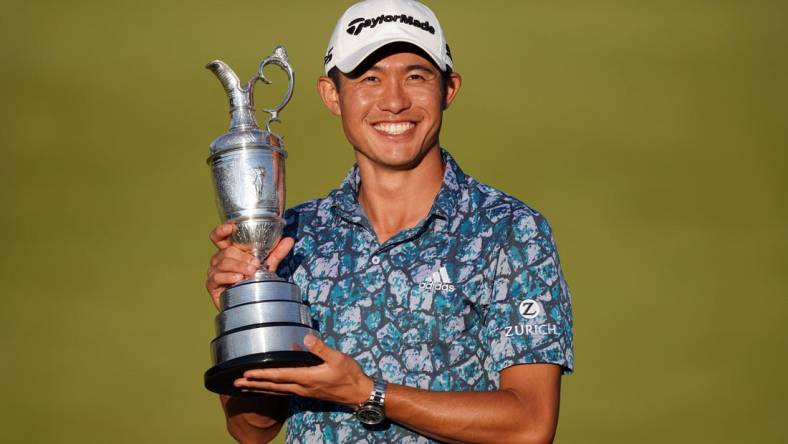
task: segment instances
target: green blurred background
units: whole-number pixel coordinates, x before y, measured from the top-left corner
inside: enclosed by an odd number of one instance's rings
[[[428,2],[442,20],[465,85],[445,121],[443,140],[467,172],[510,193],[546,213],[553,223],[574,300],[577,373],[564,379],[559,443],[784,442],[788,439],[785,400],[787,281],[786,125],[788,32],[785,2],[667,1],[443,1]],[[2,334],[0,442],[103,443],[230,443],[216,397],[202,388],[214,313],[203,285],[211,248],[206,235],[217,221],[206,158],[208,143],[227,129],[227,104],[220,83],[202,66],[221,57],[245,80],[277,43],[285,44],[298,74],[297,91],[277,130],[287,137],[289,205],[322,195],[339,183],[353,159],[338,122],[322,106],[314,89],[328,37],[347,1],[212,2],[156,1],[9,1],[0,19],[0,148]],[[258,105],[273,104],[282,92],[284,76],[272,68],[275,86],[258,88]]]

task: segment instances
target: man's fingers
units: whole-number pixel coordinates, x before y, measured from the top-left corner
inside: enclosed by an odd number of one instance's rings
[[[296,367],[292,368],[282,367],[281,368],[251,369],[244,372],[243,377],[247,380],[252,380],[256,382],[264,381],[278,384],[291,383],[296,383],[309,380],[314,377],[314,367]]]
[[[205,285],[217,310],[220,310],[220,296],[221,294],[227,286],[232,285],[244,279],[244,275],[239,273],[220,273],[210,272]]]
[[[306,394],[306,391],[300,385],[288,383],[285,384],[266,381],[255,381],[243,378],[235,380],[234,385],[237,387],[243,389],[257,390],[267,392],[282,393],[293,394],[302,396]]]
[[[210,270],[214,272],[229,272],[240,273],[248,275],[253,275],[258,268],[254,264],[246,261],[227,257],[224,257],[217,262]]]
[[[320,339],[313,335],[309,334],[304,337],[304,343],[308,348],[309,351],[322,359],[326,362],[333,361],[334,358],[341,354],[327,345]]]
[[[269,254],[266,259],[268,271],[275,272],[281,262],[289,253],[295,242],[293,238],[289,237],[285,237],[280,240],[276,246]]]
[[[256,267],[260,266],[259,260],[251,254],[240,249],[235,246],[230,246],[215,253],[211,258],[211,266],[214,267],[218,265],[220,261],[228,257],[239,261],[248,263]]]
[[[231,222],[223,224],[217,226],[213,229],[209,235],[210,240],[217,248],[222,249],[229,247],[231,244],[229,238],[232,234],[235,228],[235,224]]]
[[[231,272],[218,272],[210,275],[206,286],[209,291],[217,289],[221,287],[234,284],[244,279],[244,274]]]

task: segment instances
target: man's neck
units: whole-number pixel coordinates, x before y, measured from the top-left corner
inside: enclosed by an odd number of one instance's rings
[[[361,183],[358,199],[368,218],[381,244],[403,230],[415,226],[427,216],[441,187],[444,169],[440,150],[437,146],[430,150],[415,168],[404,170],[397,170],[377,165],[367,159],[358,158]]]

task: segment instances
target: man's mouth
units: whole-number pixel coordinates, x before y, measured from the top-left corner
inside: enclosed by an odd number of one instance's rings
[[[404,122],[392,123],[382,122],[374,125],[373,126],[374,129],[389,135],[398,135],[402,134],[415,127],[415,123],[411,122]]]

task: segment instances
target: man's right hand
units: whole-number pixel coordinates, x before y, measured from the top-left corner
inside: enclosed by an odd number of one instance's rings
[[[244,279],[252,276],[260,265],[260,261],[250,253],[232,244],[229,238],[236,228],[233,222],[217,225],[209,235],[211,241],[218,250],[211,258],[206,281],[206,287],[217,309],[220,307],[219,297],[226,288]],[[278,267],[279,263],[285,258],[294,245],[294,239],[287,237],[280,240],[279,242],[269,254],[266,260],[268,271],[274,272]]]
[[[219,397],[225,412],[228,431],[238,442],[268,442],[276,436],[285,421],[289,397],[266,395],[253,398],[234,397],[223,395]],[[234,245],[229,239],[236,228],[235,223],[226,223],[217,226],[212,230],[209,237],[218,250],[211,258],[206,283],[206,287],[217,309],[220,308],[219,297],[226,288],[244,279],[252,276],[261,264],[252,254]],[[294,245],[294,238],[282,238],[265,260],[268,271],[274,272],[280,263],[287,255]]]

